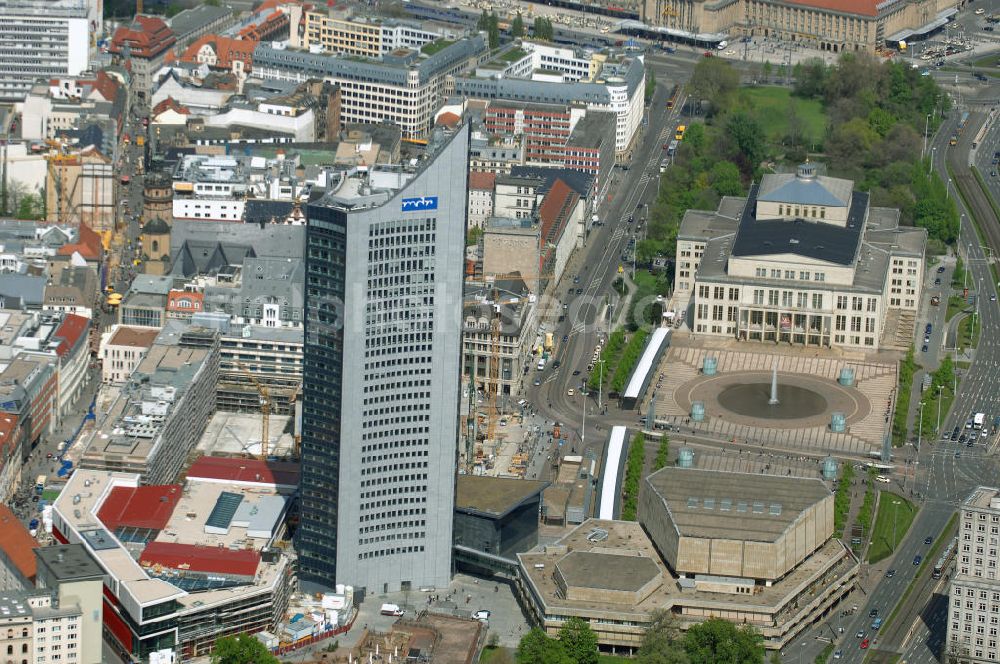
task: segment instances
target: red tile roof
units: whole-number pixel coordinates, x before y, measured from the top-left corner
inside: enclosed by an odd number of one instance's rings
[[[246,549],[233,550],[228,548],[211,547],[188,544],[155,541],[149,543],[140,555],[139,562],[145,567],[160,565],[166,568],[187,570],[210,573],[250,576],[254,576],[260,561],[260,555],[257,551]]]
[[[119,89],[119,85],[117,81],[102,70],[97,73],[94,83],[94,87],[101,95],[105,101],[112,102],[115,100]]]
[[[179,102],[169,96],[157,104],[152,111],[152,117],[156,117],[169,109],[171,109],[180,114],[190,114],[190,110]]]
[[[146,58],[153,58],[168,49],[177,41],[174,34],[163,20],[157,17],[140,15],[135,17],[132,23],[127,26],[120,26],[113,35],[109,49],[112,54],[122,54],[126,46],[130,49],[131,57]]]
[[[36,559],[33,550],[38,547],[38,543],[10,509],[5,504],[0,504],[0,546],[9,561],[19,571],[21,575],[33,582],[36,574]]]
[[[88,261],[95,261],[100,260],[103,248],[101,237],[86,224],[82,223],[78,226],[79,232],[78,243],[63,245],[56,253],[61,256],[70,256],[75,252],[79,252],[82,257]]]
[[[198,313],[202,311],[203,307],[204,294],[200,292],[193,292],[182,290],[169,290],[166,310],[173,312],[182,312],[188,314]]]
[[[60,341],[56,351],[57,355],[62,358],[71,353],[81,339],[85,339],[90,326],[90,319],[74,314],[69,314],[64,317],[62,322],[56,331],[53,338]]]
[[[800,6],[833,11],[840,13],[855,14],[872,17],[877,16],[877,10],[878,0],[787,0],[789,3]]]
[[[486,190],[493,191],[495,187],[496,174],[489,172],[469,172],[469,184],[468,186],[470,190]]]
[[[205,45],[209,45],[215,54],[217,61],[213,68],[231,70],[233,61],[240,60],[245,64],[245,70],[249,71],[252,65],[252,54],[257,45],[256,41],[252,40],[234,39],[229,37],[214,35],[205,35],[197,40],[186,49],[180,57],[180,61],[190,63],[197,63],[197,56],[199,52]]]
[[[298,463],[264,461],[256,459],[228,458],[224,457],[202,456],[187,470],[187,477],[191,479],[214,480],[229,482],[255,483],[285,486],[298,486],[300,467]]]
[[[546,243],[558,244],[560,226],[564,225],[568,213],[579,197],[563,180],[557,178],[546,195],[539,209],[539,215],[541,226],[541,242]]]
[[[456,113],[446,112],[438,116],[435,122],[436,125],[441,126],[452,127],[457,126],[461,119]]]
[[[113,531],[120,526],[158,530],[165,528],[182,494],[182,487],[178,485],[155,485],[138,487],[114,487],[108,497],[100,507],[98,517],[109,530]]]

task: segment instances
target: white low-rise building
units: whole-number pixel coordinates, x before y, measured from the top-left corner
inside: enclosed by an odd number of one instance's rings
[[[133,327],[115,324],[108,331],[103,333],[100,344],[99,357],[102,362],[102,382],[121,385],[127,382],[132,373],[142,360],[158,334],[160,328],[151,328]]]

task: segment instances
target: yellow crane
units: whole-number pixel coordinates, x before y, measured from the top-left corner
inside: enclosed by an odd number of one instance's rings
[[[238,360],[234,361],[239,368],[250,380],[255,387],[259,395],[262,417],[261,449],[260,458],[265,461],[268,453],[269,433],[269,418],[271,406],[271,398],[269,389],[257,379],[243,363]]]

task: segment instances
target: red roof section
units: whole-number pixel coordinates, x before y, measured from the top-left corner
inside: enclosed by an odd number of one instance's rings
[[[435,124],[439,126],[454,127],[458,125],[461,119],[456,113],[446,112],[438,116],[435,122]]]
[[[10,413],[0,413],[0,460],[8,459],[10,450],[12,450],[16,447],[18,428],[18,417]]]
[[[203,479],[278,485],[298,485],[300,468],[298,463],[265,461],[257,459],[228,458],[224,457],[202,456],[187,470],[187,478],[192,479]]]
[[[545,197],[539,210],[539,216],[541,224],[541,241],[556,244],[559,239],[554,234],[562,224],[561,221],[566,217],[566,213],[579,197],[562,179],[556,179],[551,188]]]
[[[155,117],[161,114],[167,110],[171,109],[180,114],[190,114],[190,110],[179,102],[173,98],[168,96],[168,97],[157,104],[152,110],[152,116]]]
[[[156,485],[137,487],[114,487],[98,512],[98,517],[109,530],[113,531],[120,526],[158,530],[165,528],[182,494],[182,487],[178,485]]]
[[[82,257],[88,261],[98,261],[101,257],[103,246],[100,236],[88,226],[82,222],[78,228],[78,242],[71,244],[66,244],[59,248],[57,254],[61,256],[70,256],[75,252],[79,252]]]
[[[867,16],[877,16],[877,8],[878,0],[788,0],[791,4],[796,5],[850,14],[857,14]]]
[[[102,70],[97,73],[94,83],[94,87],[101,95],[105,101],[113,102],[119,89],[119,84],[116,80]]]
[[[256,551],[248,549],[233,550],[228,548],[211,547],[187,544],[154,541],[149,543],[140,555],[139,562],[145,567],[160,565],[167,568],[212,573],[248,576],[254,576],[260,562],[260,554]]]
[[[495,187],[496,174],[491,172],[469,172],[469,190],[486,190],[493,191]]]
[[[5,553],[7,558],[25,578],[34,581],[37,567],[34,549],[38,547],[38,543],[20,521],[8,506],[0,504],[0,547]]]
[[[85,338],[90,326],[90,319],[74,314],[68,314],[64,318],[59,327],[56,331],[53,338],[61,341],[56,350],[57,355],[62,358],[69,354],[81,339]]]
[[[132,57],[145,58],[153,58],[172,46],[176,41],[176,37],[164,21],[158,17],[140,15],[135,17],[132,23],[128,26],[120,26],[113,35],[109,49],[111,53],[122,54],[127,45]]]
[[[172,289],[168,293],[168,298],[166,308],[167,311],[176,312],[182,312],[191,314],[201,312],[203,308],[204,293],[198,292],[193,292],[189,291]]]
[[[223,36],[213,35],[205,35],[197,40],[186,49],[180,57],[180,61],[190,63],[197,63],[197,56],[199,52],[205,45],[210,45],[218,61],[212,66],[219,69],[231,70],[233,61],[239,60],[245,63],[245,71],[249,71],[252,65],[252,54],[257,45],[257,41],[249,40],[235,39]]]

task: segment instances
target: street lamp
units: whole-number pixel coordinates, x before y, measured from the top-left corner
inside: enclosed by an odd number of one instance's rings
[[[925,128],[923,146],[922,153],[922,157],[926,156],[928,135],[929,129],[929,121],[931,118],[931,114],[927,114],[925,120]]]
[[[930,175],[932,171],[933,164],[936,153],[937,147],[935,146],[931,148],[931,158],[929,162],[928,169],[928,175]]]

